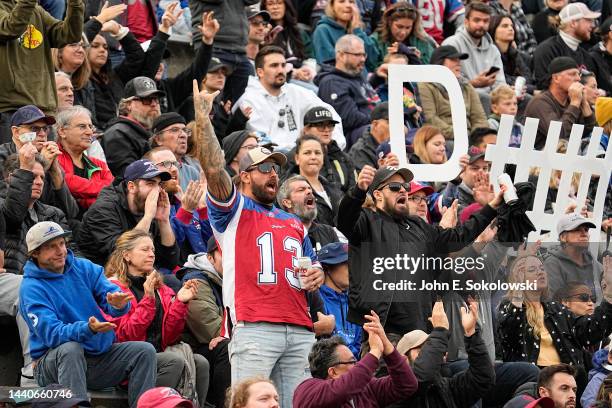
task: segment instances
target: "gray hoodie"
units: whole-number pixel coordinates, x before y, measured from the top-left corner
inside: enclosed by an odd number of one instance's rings
[[[589,286],[597,297],[598,301],[602,299],[600,284],[603,272],[603,268],[601,263],[594,259],[590,251],[584,251],[585,264],[582,266],[577,265],[566,253],[561,246],[557,246],[548,251],[548,255],[544,261],[544,267],[548,276],[548,283],[549,293],[553,296],[561,288],[566,284],[570,282],[583,282]]]
[[[468,54],[469,58],[461,61],[462,72],[463,76],[470,80],[474,78],[484,71],[488,70],[493,66],[500,68],[497,75],[496,81],[491,87],[483,88],[477,88],[477,92],[484,92],[489,93],[498,86],[506,83],[501,56],[490,35],[487,32],[481,39],[480,45],[477,44],[467,32],[464,26],[459,28],[453,36],[446,38],[441,45],[453,45],[459,52]]]

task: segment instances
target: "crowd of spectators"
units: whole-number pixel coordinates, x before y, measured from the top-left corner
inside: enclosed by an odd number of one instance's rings
[[[539,118],[533,149],[551,145],[550,123],[561,122],[557,151],[609,157],[612,128],[612,11],[607,1],[417,0],[215,0],[107,2],[92,0],[0,0],[0,284],[0,316],[10,316],[17,324],[24,361],[18,385],[71,389],[71,405],[88,404],[88,390],[125,389],[130,407],[422,407],[609,407],[612,389],[612,257],[609,246],[612,229],[612,180],[592,178],[585,203],[578,203],[580,175],[573,175],[568,197],[560,197],[561,171],[541,172],[534,162],[526,189],[547,185],[546,210],[563,213],[552,238],[559,244],[526,243],[522,234],[508,244],[508,223],[520,224],[531,204],[521,193],[522,207],[504,202],[507,186],[494,193],[485,149],[496,142],[502,114],[514,115],[509,147],[521,147],[526,117]],[[389,116],[389,65],[443,65],[457,78],[465,106],[469,150],[460,159],[460,175],[449,182],[418,181],[391,150]],[[433,82],[405,82],[401,88],[407,163],[441,165],[454,153],[454,127],[448,90]],[[190,60],[185,64],[167,48],[177,37],[190,42]],[[592,220],[597,184],[606,185],[602,220]],[[508,283],[511,289],[465,289],[471,281]],[[567,146],[573,124],[584,125],[582,144]],[[438,263],[388,267],[395,256]],[[597,125],[604,131],[596,147],[588,145]],[[461,259],[482,261],[482,268],[460,266]],[[395,291],[389,283],[409,285]]]

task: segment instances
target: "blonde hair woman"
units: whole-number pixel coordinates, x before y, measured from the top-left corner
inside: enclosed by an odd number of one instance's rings
[[[273,383],[269,380],[263,377],[251,377],[243,380],[227,391],[226,407],[231,408],[279,408],[279,396]]]
[[[163,277],[154,269],[155,257],[154,242],[148,232],[136,228],[124,233],[117,239],[115,248],[105,267],[105,273],[109,280],[119,286],[124,292],[132,295],[131,307],[128,313],[121,317],[107,319],[117,325],[116,334],[117,342],[134,341],[145,341],[153,344],[157,351],[157,369],[158,373],[156,386],[176,388],[183,382],[185,367],[195,366],[195,372],[188,368],[191,379],[195,379],[195,389],[200,406],[205,405],[209,382],[209,362],[200,354],[192,354],[192,358],[177,350],[169,351],[168,347],[177,345],[180,341],[185,325],[189,301],[196,297],[197,285],[194,281],[187,281],[177,293],[163,283]],[[185,387],[180,390],[185,394]]]

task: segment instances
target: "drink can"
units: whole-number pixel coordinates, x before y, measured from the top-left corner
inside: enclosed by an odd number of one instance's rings
[[[523,92],[523,88],[524,88],[526,84],[526,80],[524,77],[520,76],[518,76],[515,81],[515,94],[518,98],[519,97],[521,96]]]
[[[305,288],[304,276],[304,272],[311,268],[312,266],[312,262],[310,257],[299,257],[297,260],[298,270],[298,274],[301,288]]]
[[[518,197],[514,186],[510,177],[507,173],[502,173],[498,178],[498,182],[500,186],[506,186],[507,190],[504,193],[504,201],[509,204],[510,204],[518,200]]]

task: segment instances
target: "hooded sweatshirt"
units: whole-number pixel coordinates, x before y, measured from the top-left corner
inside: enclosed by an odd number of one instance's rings
[[[325,307],[325,315],[333,314],[335,318],[335,325],[334,334],[343,338],[349,348],[357,359],[359,359],[362,335],[362,329],[359,325],[349,322],[347,318],[348,310],[348,295],[346,291],[339,293],[326,285],[322,285],[319,290]]]
[[[131,307],[129,303],[122,309],[115,309],[106,302],[106,294],[121,291],[119,287],[111,283],[104,275],[103,268],[83,258],[77,258],[69,249],[63,273],[56,273],[41,268],[30,259],[24,267],[24,275],[19,294],[20,304],[19,309],[30,330],[30,347],[32,359],[39,359],[50,349],[54,349],[66,342],[77,342],[82,346],[86,354],[95,356],[103,354],[109,350],[115,339],[114,331],[96,334],[89,329],[88,320],[92,315],[101,322],[106,321],[100,309],[112,317],[118,317],[127,313]]]
[[[346,28],[328,16],[323,16],[318,22],[313,34],[313,41],[316,61],[321,65],[335,61],[335,45],[339,38],[347,34]],[[376,63],[378,59],[378,53],[374,41],[360,28],[356,28],[352,33],[363,40],[366,54],[367,54],[366,67],[367,71],[373,71],[377,68]]]
[[[469,58],[461,61],[462,74],[469,80],[474,78],[484,71],[488,70],[494,66],[500,68],[497,74],[496,81],[492,86],[485,88],[478,88],[477,91],[489,93],[498,86],[506,83],[503,68],[503,64],[499,50],[492,40],[491,36],[487,33],[482,37],[479,45],[475,42],[465,29],[465,27],[460,27],[453,36],[447,38],[441,45],[453,45],[459,52],[468,54]]]
[[[593,259],[592,254],[588,250],[584,252],[584,265],[581,266],[575,263],[566,253],[560,245],[548,251],[549,256],[544,261],[544,267],[547,272],[548,278],[548,286],[550,294],[554,294],[566,284],[570,282],[583,282],[589,286],[598,299],[602,298],[601,291],[599,285],[594,285],[594,282],[600,282],[603,274],[603,266],[595,259]]]
[[[603,367],[603,363],[610,367],[608,360],[608,349],[601,349],[594,353],[592,359],[593,367],[588,374],[589,381],[580,399],[581,407],[589,407],[597,400],[597,396],[601,385],[606,377],[610,374],[610,370]]]

